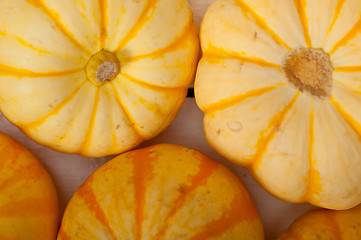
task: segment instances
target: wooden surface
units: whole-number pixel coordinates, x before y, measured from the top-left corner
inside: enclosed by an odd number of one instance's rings
[[[194,98],[188,98],[177,117],[170,127],[156,138],[150,141],[143,143],[139,148],[159,143],[172,143],[187,146],[198,150],[206,154],[212,158],[224,164],[234,171],[243,181],[249,190],[261,215],[264,226],[266,239],[274,239],[283,231],[300,215],[314,207],[308,204],[294,204],[282,202],[273,197],[264,190],[252,179],[247,170],[241,168],[231,163],[211,149],[204,138],[202,122],[203,114],[196,105]],[[33,142],[20,132],[17,128],[12,125],[0,114],[0,130],[16,139],[19,142],[30,149],[46,167],[54,179],[59,194],[62,212],[64,210],[68,201],[76,190],[92,172],[107,161],[115,156],[111,156],[97,159],[90,159],[74,155],[59,153],[41,146]],[[207,8],[214,0],[189,0],[194,12],[194,18],[198,26]]]

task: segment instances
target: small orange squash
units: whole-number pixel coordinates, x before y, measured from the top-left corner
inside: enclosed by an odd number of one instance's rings
[[[90,177],[76,192],[66,208],[57,240],[78,240],[133,239],[137,240],[144,239],[154,240],[185,239],[191,240],[210,239],[250,239],[254,240],[263,239],[263,229],[260,217],[247,190],[238,178],[227,168],[199,152],[182,146],[163,144],[129,152],[121,155],[98,169]]]
[[[0,229],[0,240],[52,240],[56,238],[59,222],[59,207],[57,193],[52,180],[48,173],[41,164],[29,150],[19,144],[11,138],[0,132]]]
[[[341,210],[339,211],[322,209],[310,211],[299,218],[277,239],[280,240],[349,240],[357,240],[361,239],[361,205],[348,210]]]
[[[0,0],[0,109],[6,118],[22,130],[28,137],[41,144],[61,152],[80,154],[87,157],[99,157],[123,152],[135,147],[143,141],[154,137],[167,128],[179,111],[186,97],[188,87],[193,81],[199,54],[199,44],[197,28],[193,20],[192,10],[186,0],[16,0]]]

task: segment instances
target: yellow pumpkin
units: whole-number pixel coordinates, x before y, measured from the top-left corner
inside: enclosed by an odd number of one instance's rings
[[[356,240],[361,239],[361,205],[348,210],[341,210],[339,211],[322,209],[310,211],[299,218],[283,233],[279,236],[278,240],[349,240]]]
[[[254,240],[263,239],[263,229],[259,214],[248,192],[240,180],[226,167],[195,150],[176,145],[162,144],[125,153],[108,162],[93,173],[75,193],[66,208],[57,240],[126,239],[189,239],[193,240],[208,239],[250,239]]]
[[[56,238],[59,222],[59,207],[57,193],[52,179],[42,165],[31,152],[8,136],[0,132],[0,229],[0,240],[52,240]]]
[[[344,209],[353,207],[361,202],[361,73],[361,17],[361,1],[355,0],[334,1],[330,0],[296,0],[292,1],[260,0],[216,0],[209,8],[202,22],[200,35],[203,54],[196,76],[195,91],[197,104],[205,114],[204,119],[205,136],[210,145],[227,158],[240,166],[246,167],[262,186],[278,198],[291,202],[309,202],[315,205],[335,209]]]
[[[43,145],[62,152],[79,154],[89,157],[98,157],[122,152],[131,149],[144,140],[153,138],[167,127],[175,117],[185,99],[188,87],[193,80],[199,53],[199,45],[197,29],[193,21],[192,12],[186,0],[18,0],[0,1],[0,108],[7,119],[17,126],[30,138]]]

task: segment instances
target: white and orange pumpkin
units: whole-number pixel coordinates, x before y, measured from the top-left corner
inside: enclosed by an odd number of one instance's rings
[[[8,136],[0,132],[0,240],[55,240],[57,233],[60,219],[58,198],[56,190],[53,182],[47,171],[31,152]]]
[[[192,149],[175,145],[162,144],[125,153],[107,163],[94,172],[76,192],[66,208],[57,240],[144,239],[166,239],[189,239],[193,240],[208,239],[263,239],[263,229],[259,214],[248,192],[240,180],[229,170],[219,163]]]
[[[247,168],[263,187],[278,198],[291,202],[308,202],[321,207],[336,209],[344,209],[353,207],[361,202],[361,30],[361,1],[357,0],[216,0],[209,8],[202,22],[200,36],[203,56],[199,64],[195,85],[196,101],[204,113],[204,129],[207,140],[212,147],[231,161]]]
[[[199,45],[197,29],[193,21],[193,15],[187,0],[69,0],[12,0],[0,2],[0,108],[5,117],[18,127],[29,137],[39,143],[56,150],[68,153],[76,153],[89,157],[97,157],[119,153],[131,149],[144,140],[153,138],[166,128],[176,116],[186,97],[188,87],[193,81],[199,53]]]

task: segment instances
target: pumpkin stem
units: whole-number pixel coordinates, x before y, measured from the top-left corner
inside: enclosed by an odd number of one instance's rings
[[[292,49],[286,56],[283,63],[282,68],[286,75],[288,79],[288,81],[302,92],[304,91],[310,93],[310,94],[319,98],[325,98],[330,96],[333,84],[332,83],[332,77],[333,69],[331,61],[329,55],[321,49],[318,49],[301,47],[300,48]]]
[[[86,73],[88,80],[96,86],[100,86],[107,82],[112,80],[119,74],[120,70],[120,65],[119,61],[116,56],[112,53],[103,49],[92,56],[89,60],[85,68]]]

